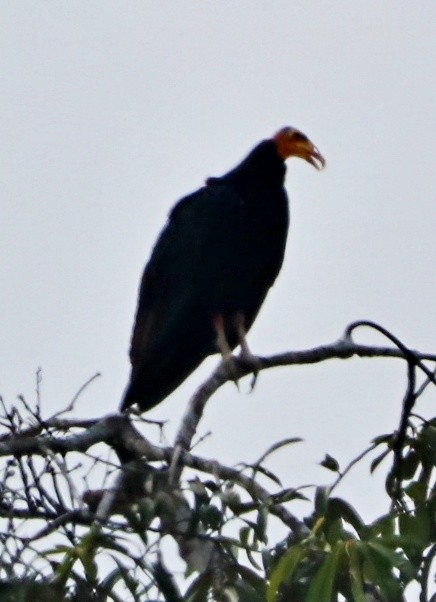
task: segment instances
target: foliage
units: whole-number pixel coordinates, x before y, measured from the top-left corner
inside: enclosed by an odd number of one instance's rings
[[[433,560],[436,553],[436,504],[434,470],[436,462],[436,418],[427,421],[413,412],[418,398],[435,379],[420,356],[407,349],[388,333],[407,365],[408,380],[399,427],[394,432],[378,436],[371,445],[345,467],[328,453],[321,463],[332,477],[332,484],[314,489],[284,486],[280,477],[267,468],[268,459],[276,450],[299,443],[296,437],[275,443],[253,465],[241,464],[236,469],[193,455],[191,446],[179,445],[191,437],[179,432],[178,444],[169,448],[153,446],[131,425],[144,423],[144,419],[112,416],[96,421],[69,420],[58,415],[42,419],[38,387],[35,408],[24,401],[9,409],[3,406],[0,452],[3,458],[0,510],[1,521],[0,600],[5,601],[114,600],[188,602],[286,602],[378,601],[399,602],[406,599],[406,588],[413,582],[420,592],[420,602],[428,602]],[[354,466],[370,460],[369,471],[386,469],[386,513],[367,525],[353,506],[337,494],[338,486]],[[186,570],[183,577],[172,567],[174,552],[168,552],[165,540],[174,542]],[[306,516],[298,519],[292,512],[297,499],[309,508]],[[270,543],[272,525],[280,523],[282,540]],[[416,370],[424,370],[427,379],[418,387]],[[98,444],[92,456],[87,449]],[[101,489],[90,487],[98,481]],[[337,345],[343,351],[344,340]],[[349,326],[347,345],[352,332]]]

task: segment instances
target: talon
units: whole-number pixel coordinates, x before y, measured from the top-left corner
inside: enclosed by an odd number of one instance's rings
[[[250,384],[250,388],[249,393],[252,393],[255,387],[260,370],[261,366],[260,360],[254,355],[250,352],[248,355],[242,348],[239,357],[240,361],[247,366],[246,367],[251,369],[252,373],[252,378]]]
[[[250,385],[250,389],[249,393],[252,393],[255,387],[259,373],[259,370],[257,369],[256,368],[253,372],[252,381],[251,379]]]
[[[246,340],[246,332],[245,317],[242,312],[236,312],[231,319],[231,327],[234,329],[233,333],[236,333],[238,342],[240,346],[240,351],[237,362],[233,355],[227,338],[225,321],[222,314],[217,314],[213,316],[213,324],[216,334],[216,345],[221,354],[222,358],[223,366],[227,373],[228,378],[234,382],[239,392],[239,387],[238,376],[239,372],[237,363],[239,361],[252,371],[253,377],[250,384],[250,393],[252,392],[256,384],[261,365],[259,359],[251,353]]]
[[[238,368],[234,357],[231,353],[230,355],[223,356],[223,364],[227,372],[229,377],[233,382],[238,390],[239,393],[240,391],[238,376]]]

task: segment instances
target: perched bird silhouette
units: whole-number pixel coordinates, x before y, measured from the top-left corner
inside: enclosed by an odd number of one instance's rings
[[[131,375],[121,405],[122,411],[136,403],[141,411],[146,411],[159,403],[182,383],[208,355],[220,352],[225,360],[231,362],[231,351],[240,344],[242,357],[252,358],[246,340],[246,335],[281,268],[284,256],[289,222],[288,200],[284,185],[287,157],[301,157],[320,170],[325,164],[325,160],[313,143],[301,132],[291,127],[285,127],[272,137],[259,143],[240,164],[223,176],[208,179],[205,186],[180,200],[170,212],[168,222],[158,239],[142,277],[130,351]]]

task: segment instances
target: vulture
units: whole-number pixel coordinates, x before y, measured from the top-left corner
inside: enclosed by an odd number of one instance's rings
[[[122,411],[136,404],[141,412],[149,410],[167,397],[191,374],[208,355],[220,353],[225,361],[231,362],[233,348],[240,346],[242,358],[252,358],[245,338],[281,268],[284,256],[289,223],[288,199],[284,186],[286,168],[285,160],[291,157],[300,157],[319,169],[325,167],[325,160],[314,144],[300,131],[292,127],[283,127],[272,138],[261,141],[242,162],[221,177],[210,177],[202,188],[184,197],[172,208],[166,225],[158,238],[142,277],[130,349],[131,373],[121,404]]]

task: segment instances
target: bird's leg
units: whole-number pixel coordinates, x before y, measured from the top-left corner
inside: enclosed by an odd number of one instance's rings
[[[246,339],[245,318],[244,314],[241,312],[235,312],[233,319],[233,323],[237,332],[238,340],[241,349],[240,354],[241,359],[250,361],[254,357],[250,350]]]
[[[236,330],[240,347],[240,352],[239,356],[241,360],[249,365],[253,368],[253,378],[251,384],[251,391],[253,390],[256,383],[259,372],[259,362],[256,356],[251,351],[249,348],[246,337],[245,317],[242,312],[235,312],[233,319],[233,323]]]
[[[213,323],[217,337],[216,340],[216,344],[221,354],[223,362],[231,376],[232,379],[239,390],[237,371],[231,349],[226,336],[225,331],[224,319],[221,313],[213,316]]]
[[[222,356],[223,360],[227,361],[230,356],[232,355],[232,351],[228,343],[227,338],[225,332],[224,319],[221,314],[216,314],[213,318],[213,322],[214,326],[217,336],[216,343],[219,350]]]

